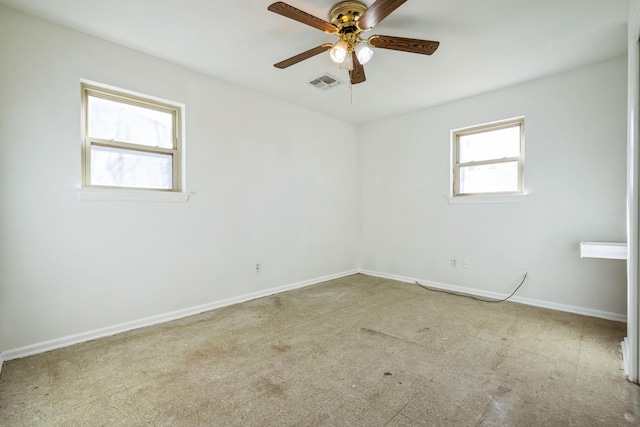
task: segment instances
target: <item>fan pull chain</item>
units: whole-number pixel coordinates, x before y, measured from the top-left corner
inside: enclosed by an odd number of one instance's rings
[[[350,105],[353,105],[353,86],[350,80],[349,81],[350,98]]]

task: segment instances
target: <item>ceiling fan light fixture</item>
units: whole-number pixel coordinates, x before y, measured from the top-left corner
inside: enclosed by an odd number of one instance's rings
[[[392,13],[408,0],[370,0],[371,6],[357,0],[342,0],[332,8],[329,14],[329,21],[317,17],[282,1],[277,1],[267,7],[272,12],[340,38],[337,43],[325,43],[274,64],[275,68],[283,69],[313,57],[329,50],[331,60],[340,65],[340,69],[348,69],[351,84],[359,84],[366,80],[363,64],[368,63],[373,55],[373,47],[426,55],[432,55],[440,45],[438,41],[426,40],[392,36],[374,35],[364,40],[360,34],[371,29]]]
[[[366,43],[360,43],[355,47],[355,51],[357,58],[361,65],[363,65],[367,63],[372,57],[374,52],[373,51]]]
[[[347,43],[343,40],[341,40],[332,47],[330,51],[330,56],[332,60],[336,63],[340,64],[344,61],[347,56],[348,47]]]

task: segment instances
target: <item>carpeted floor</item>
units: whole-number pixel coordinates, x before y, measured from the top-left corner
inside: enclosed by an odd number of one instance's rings
[[[432,292],[414,285],[361,275],[349,277],[50,352],[5,363],[0,379],[0,426],[202,426],[531,426],[619,426],[640,424],[640,387],[626,381],[621,368],[620,345],[626,328],[624,324],[512,303],[488,304],[461,297]]]

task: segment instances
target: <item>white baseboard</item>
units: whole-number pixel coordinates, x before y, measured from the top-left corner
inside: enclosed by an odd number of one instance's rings
[[[154,316],[51,340],[5,351],[0,354],[0,374],[3,362],[36,354],[136,329],[182,318],[223,307],[283,292],[308,286],[359,273],[413,284],[417,282],[423,285],[439,289],[496,299],[506,298],[509,294],[504,294],[402,276],[361,269],[342,272],[248,294]],[[551,309],[622,322],[626,322],[627,316],[623,314],[608,312],[515,296],[510,301]],[[626,348],[623,341],[623,360],[629,360],[624,357]]]
[[[278,287],[256,292],[175,311],[120,324],[55,339],[5,351],[0,354],[0,362],[3,360],[7,361],[33,355],[60,348],[144,327],[179,319],[223,307],[283,292],[308,286],[359,273],[356,269]]]
[[[403,276],[360,269],[359,273],[372,276],[390,279],[414,284],[418,282],[422,285],[444,290],[495,299],[503,299],[510,295],[505,294],[464,287]],[[626,314],[615,313],[597,310],[581,307],[534,299],[522,297],[515,295],[508,300],[510,301],[538,307],[573,313],[610,320],[622,322],[626,322],[627,318]]]

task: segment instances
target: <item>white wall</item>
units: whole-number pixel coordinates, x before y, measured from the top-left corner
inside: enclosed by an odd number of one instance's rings
[[[626,58],[619,58],[573,71],[361,127],[359,134],[361,165],[362,231],[360,269],[468,288],[482,292],[509,293],[519,283],[523,267],[530,267],[530,277],[518,293],[520,297],[605,313],[622,314],[626,312],[626,285],[625,260],[579,259],[579,241],[625,241],[626,159]],[[448,203],[450,168],[450,130],[517,116],[526,116],[526,189],[530,194],[522,204],[487,204],[455,205]],[[451,269],[449,259],[453,256],[470,259],[470,269]]]
[[[356,264],[357,192],[357,128],[281,101],[225,83],[163,61],[0,7],[0,260],[0,352],[181,309],[352,270]],[[187,190],[193,193],[189,203],[80,202],[75,191],[80,185],[80,78],[87,79],[186,104],[187,168]],[[257,275],[253,270],[256,262],[261,262],[263,271]]]

